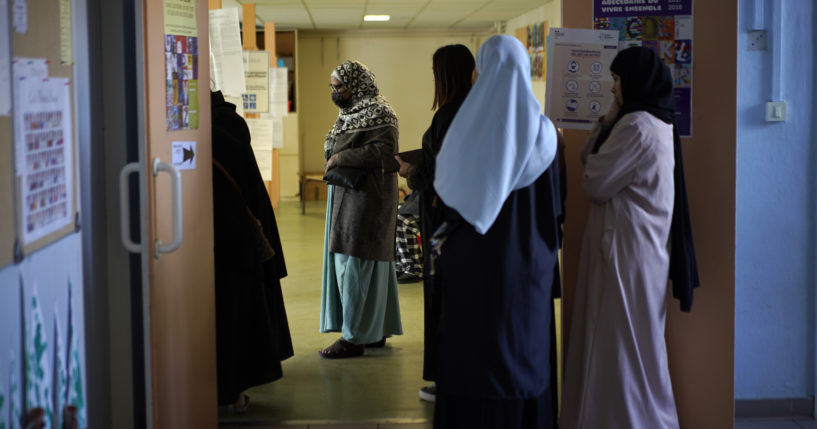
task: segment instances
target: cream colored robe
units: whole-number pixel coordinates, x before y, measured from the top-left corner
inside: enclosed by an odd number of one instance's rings
[[[672,126],[643,111],[626,114],[616,124],[596,155],[590,153],[599,131],[597,126],[582,152],[582,161],[585,165],[582,185],[591,201],[585,228],[566,352],[561,429],[659,429],[679,427],[668,367],[664,331],[668,295],[669,239],[674,193],[673,171],[674,163]]]

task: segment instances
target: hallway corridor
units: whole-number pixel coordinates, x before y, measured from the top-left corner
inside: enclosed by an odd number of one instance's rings
[[[422,329],[422,283],[400,284],[399,291],[404,335],[390,338],[384,349],[368,349],[362,358],[323,360],[316,351],[334,342],[340,333],[322,334],[318,331],[320,313],[322,254],[325,208],[325,201],[306,201],[306,215],[301,215],[299,201],[282,201],[276,214],[289,276],[281,281],[295,352],[293,357],[283,362],[283,379],[251,389],[247,393],[251,398],[248,413],[235,416],[221,409],[219,413],[220,428],[252,427],[258,429],[270,429],[282,426],[290,429],[337,428],[382,429],[429,429],[434,406],[419,399],[417,390],[427,383],[421,379],[423,342]]]
[[[283,362],[284,377],[275,382],[248,390],[250,405],[247,414],[235,415],[220,409],[218,418],[222,429],[430,429],[433,415],[433,405],[419,400],[418,389],[427,383],[421,379],[423,342],[422,333],[422,283],[400,284],[399,291],[404,335],[388,339],[385,349],[368,349],[362,358],[330,360],[320,358],[317,351],[334,341],[340,334],[319,334],[320,297],[325,201],[306,201],[306,215],[301,215],[299,201],[282,201],[276,213],[289,275],[283,280],[282,285],[295,352],[293,357]],[[740,421],[735,424],[735,429],[817,429],[816,421],[804,419],[790,420],[770,420]]]

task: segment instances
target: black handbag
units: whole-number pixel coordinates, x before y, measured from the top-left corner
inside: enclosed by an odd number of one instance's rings
[[[347,167],[334,167],[327,171],[323,177],[324,181],[330,184],[357,190],[362,186],[365,180],[368,170],[363,168]]]

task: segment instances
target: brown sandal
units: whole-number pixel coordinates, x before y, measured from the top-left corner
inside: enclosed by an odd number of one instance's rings
[[[337,359],[362,356],[364,353],[364,345],[354,344],[347,341],[342,338],[340,338],[330,346],[318,352],[321,357],[329,359]]]
[[[367,348],[384,348],[386,343],[386,338],[385,336],[380,340],[378,341],[373,343],[369,343],[364,346]]]

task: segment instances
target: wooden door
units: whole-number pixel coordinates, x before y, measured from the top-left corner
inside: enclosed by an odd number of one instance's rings
[[[154,428],[216,428],[217,416],[212,187],[209,79],[208,4],[203,0],[145,0],[142,6],[142,39],[144,95],[144,143],[148,241],[145,260],[149,287],[149,308],[144,318],[149,321],[147,384],[149,416]],[[168,174],[154,175],[154,162],[172,164],[174,145],[179,143],[185,152],[185,166],[191,167],[191,150],[195,167],[178,171],[181,181],[181,204],[174,203],[173,182]],[[193,36],[172,34],[182,32],[168,27],[165,17],[184,15],[189,11],[194,18],[179,27],[194,25]],[[177,208],[181,208],[181,246],[173,252],[156,255],[157,247],[173,241]],[[198,124],[194,124],[194,107],[198,113]],[[194,102],[196,83],[198,87],[197,107]],[[188,109],[186,122],[182,117],[185,105]],[[175,107],[177,116],[168,112]],[[177,67],[170,66],[178,59]]]

